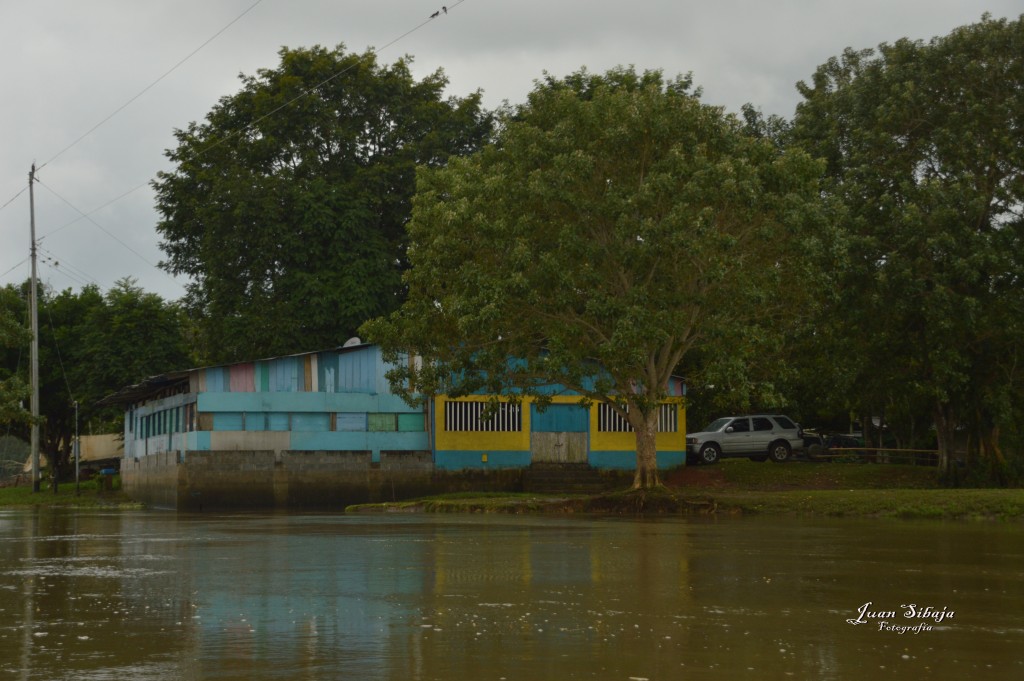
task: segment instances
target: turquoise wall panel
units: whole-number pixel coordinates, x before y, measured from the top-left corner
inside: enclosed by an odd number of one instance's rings
[[[337,386],[339,391],[377,393],[377,376],[383,376],[384,370],[378,347],[370,347],[356,351],[345,352],[335,355],[337,371]]]
[[[337,353],[325,353],[317,354],[318,391],[322,392],[333,393],[338,391],[338,364]]]
[[[264,361],[260,361],[255,363],[255,376],[256,392],[268,392],[270,385],[268,363]]]
[[[282,412],[364,412],[421,413],[423,407],[411,407],[399,397],[391,394],[381,394],[377,395],[354,393],[269,392],[271,393],[202,393],[196,396],[199,412],[246,411]]]
[[[309,413],[299,412],[291,414],[291,431],[302,431],[323,432],[330,431],[330,413]]]
[[[588,459],[589,463],[596,468],[604,469],[635,470],[636,466],[636,451],[623,450],[625,451],[590,451]],[[686,454],[681,451],[657,451],[658,470],[663,470],[676,467],[685,464]]]
[[[291,449],[308,451],[317,450],[369,450],[377,454],[382,450],[427,450],[431,447],[425,433],[394,433],[342,432],[294,432],[291,437]]]
[[[487,462],[482,462],[483,452],[475,451],[456,451],[446,450],[435,452],[434,457],[435,468],[442,470],[486,469],[516,468],[529,466],[531,456],[529,451],[487,451]]]
[[[531,404],[531,431],[536,432],[589,432],[589,413],[587,409],[578,405],[553,404],[548,406],[542,413],[535,404]]]
[[[224,367],[213,367],[205,370],[205,375],[206,391],[215,393],[228,391],[228,383],[229,377],[228,370]]]
[[[271,412],[267,414],[267,429],[270,431],[287,431],[290,427],[290,417],[289,413]]]
[[[411,414],[398,414],[398,430],[402,432],[419,432],[425,430],[425,418],[423,414],[419,413]]]
[[[185,434],[185,446],[188,451],[209,451],[211,448],[211,433],[208,431],[194,431]]]
[[[367,425],[367,413],[345,413],[344,412],[336,414],[337,423],[336,430],[340,431],[357,432],[363,432],[368,430]]]
[[[301,357],[282,357],[268,361],[269,375],[269,391],[274,392],[295,392],[299,390],[299,379],[303,361]]]
[[[213,420],[212,429],[215,431],[239,431],[243,430],[243,417],[241,412],[219,412],[213,414]]]
[[[246,431],[260,431],[267,430],[267,414],[264,412],[245,412],[244,425]]]

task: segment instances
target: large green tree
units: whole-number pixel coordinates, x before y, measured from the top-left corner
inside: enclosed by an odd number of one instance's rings
[[[159,174],[154,184],[167,270],[193,278],[186,301],[198,324],[200,351],[208,361],[226,361],[340,345],[367,319],[394,310],[404,295],[400,276],[405,266],[406,229],[417,166],[441,166],[450,156],[473,152],[489,136],[491,117],[481,109],[479,92],[464,98],[443,98],[447,80],[440,70],[418,81],[412,77],[408,56],[390,65],[379,65],[373,52],[358,55],[339,48],[281,49],[279,67],[241,78],[241,90],[220,100],[203,122],[176,132],[178,147],[167,152],[176,169]]]
[[[805,100],[799,105],[793,131],[796,142],[827,161],[828,190],[844,203],[843,223],[849,247],[830,318],[836,359],[847,392],[859,396],[854,405],[867,414],[898,412],[911,422],[921,413],[929,415],[938,438],[941,468],[948,472],[957,432],[970,434],[972,457],[1004,476],[1005,459],[1000,447],[1000,428],[1021,416],[1024,347],[1024,21],[984,19],[927,42],[903,40],[868,51],[849,50],[818,68],[811,81],[799,85]]]
[[[699,349],[720,358],[741,357],[766,329],[801,311],[794,261],[805,252],[803,230],[816,212],[819,165],[800,151],[782,153],[772,142],[749,135],[739,120],[699,101],[688,78],[665,80],[660,73],[617,69],[600,76],[581,71],[561,80],[549,77],[536,85],[527,103],[507,113],[494,144],[443,169],[422,169],[411,222],[407,302],[395,314],[367,325],[364,331],[396,359],[404,353],[423,356],[423,363],[403,362],[392,374],[393,386],[408,393],[535,395],[543,399],[545,386],[564,385],[591,401],[607,402],[630,423],[636,436],[636,489],[659,485],[655,442],[659,403],[665,398],[668,380],[687,354]]]

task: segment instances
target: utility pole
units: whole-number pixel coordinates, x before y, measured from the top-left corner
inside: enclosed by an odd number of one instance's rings
[[[75,413],[75,434],[74,445],[75,467],[75,492],[76,496],[80,496],[80,447],[79,424],[79,405],[77,400],[74,401]]]
[[[40,440],[39,417],[38,315],[37,286],[37,247],[35,233],[34,198],[35,165],[33,162],[29,175],[30,206],[31,258],[31,273],[29,299],[31,330],[30,361],[30,384],[31,390],[30,407],[32,420],[31,429],[30,451],[32,460],[32,484],[33,492],[40,492]]]

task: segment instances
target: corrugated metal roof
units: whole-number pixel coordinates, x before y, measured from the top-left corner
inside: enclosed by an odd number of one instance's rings
[[[272,361],[288,357],[301,357],[326,352],[346,353],[361,350],[372,346],[373,344],[360,342],[349,345],[351,341],[344,345],[333,348],[251,360],[246,360],[192,368],[158,375],[147,378],[137,384],[127,386],[118,391],[99,400],[96,404],[102,406],[121,404],[128,404],[146,399],[169,387],[176,385],[187,380],[190,374],[197,371],[249,363],[256,361],[261,362]]]
[[[193,370],[186,370],[149,377],[137,384],[127,386],[115,393],[107,396],[98,401],[96,406],[103,406],[119,404],[126,404],[141,401],[167,388],[187,381],[188,376]]]

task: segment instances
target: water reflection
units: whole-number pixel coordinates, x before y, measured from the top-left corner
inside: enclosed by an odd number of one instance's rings
[[[1024,533],[1019,525],[737,518],[651,521],[500,517],[233,515],[211,517],[139,512],[82,514],[25,511],[0,513],[0,679],[497,679],[858,678],[869,674],[892,678],[1020,678],[1024,672],[1024,580]],[[951,610],[957,614],[917,634],[880,630],[878,621],[848,624],[868,601],[874,611],[899,611],[908,602]]]

